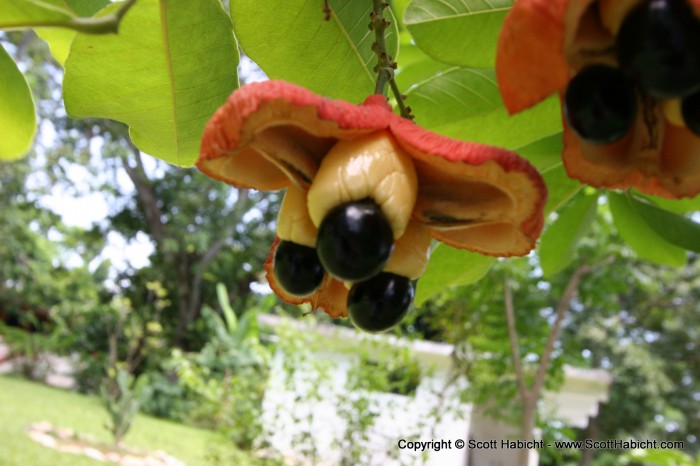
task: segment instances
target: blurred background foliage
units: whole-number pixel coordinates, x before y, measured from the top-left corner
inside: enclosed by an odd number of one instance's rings
[[[25,79],[38,115],[38,127],[16,129],[36,141],[26,158],[0,164],[0,334],[26,377],[43,379],[46,353],[78,354],[78,390],[93,394],[124,370],[112,401],[136,389],[136,379],[146,374],[149,396],[138,401],[141,411],[216,430],[242,449],[263,448],[270,426],[263,425],[259,418],[275,349],[292,356],[285,363],[286,384],[307,377],[306,401],[319,399],[330,369],[309,356],[312,343],[291,331],[275,342],[255,325],[258,312],[300,316],[306,312],[280,303],[266,291],[261,267],[272,241],[281,194],[235,189],[213,181],[194,169],[171,166],[172,154],[145,154],[130,136],[129,122],[94,118],[70,119],[62,101],[65,59],[30,30],[0,33],[0,43]],[[480,16],[460,12],[470,1],[398,0],[391,3],[395,23],[390,36],[391,50],[398,50],[398,80],[420,124],[442,134],[515,148],[542,172],[550,192],[547,225],[536,251],[525,258],[497,260],[437,245],[425,275],[419,282],[415,307],[394,335],[453,344],[456,371],[471,380],[462,399],[487,406],[491,400],[502,400],[500,416],[518,417],[520,410],[506,314],[505,286],[511,291],[526,381],[531,382],[569,280],[582,266],[588,269],[567,307],[560,338],[553,347],[544,388],[555,390],[562,381],[564,365],[605,369],[614,376],[609,399],[586,432],[567,428],[555,419],[537,418],[545,438],[648,438],[685,441],[688,461],[700,453],[700,275],[698,217],[700,198],[672,201],[584,187],[566,177],[559,157],[561,125],[558,104],[551,100],[519,117],[508,118],[493,80],[493,44],[510,1],[496,2]],[[290,80],[333,97],[362,101],[370,85],[302,71],[317,68],[318,55],[304,53],[306,46],[327,47],[301,29],[287,28],[257,12],[270,2],[240,1],[229,5],[239,44],[225,29],[216,33],[254,59],[270,77]],[[412,396],[422,374],[404,352],[377,359],[364,353],[351,373],[353,395],[338,406],[349,427],[339,442],[348,465],[367,460],[362,448],[376,416],[368,390]],[[542,452],[542,464],[613,464],[662,461],[618,452]],[[64,202],[95,196],[107,210],[89,225],[67,224]],[[294,439],[305,458],[317,458],[312,430],[306,428]],[[351,43],[327,50],[325,65],[344,64],[347,45],[368,45],[351,36]],[[143,256],[134,264],[113,249],[114,244],[142,244]],[[444,30],[471,31],[478,20],[482,31],[464,40],[436,40]],[[348,8],[333,27],[341,29],[366,14],[366,6]],[[262,35],[277,36],[284,30],[298,40],[279,39],[282,48],[257,46]],[[244,56],[240,82],[265,76]],[[286,9],[309,16],[320,15],[300,0],[288,1]],[[347,62],[347,72],[366,72],[365,61]],[[104,38],[81,36],[81,40],[101,48]],[[213,453],[212,462],[226,463],[226,452]],[[144,77],[134,74],[133,86],[143,86]],[[310,426],[309,420],[298,414],[295,423]],[[424,11],[434,12],[435,21],[425,21]],[[318,323],[331,323],[325,315],[318,315]],[[134,406],[124,402],[122,416]],[[208,13],[223,21],[222,11]],[[77,104],[91,104],[89,94]],[[438,8],[447,2],[455,12]],[[75,62],[89,58],[76,53]]]

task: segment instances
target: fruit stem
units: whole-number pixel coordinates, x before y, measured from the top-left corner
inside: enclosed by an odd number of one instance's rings
[[[394,72],[397,67],[397,65],[393,58],[387,51],[385,36],[385,32],[390,23],[384,17],[384,10],[390,5],[383,0],[373,0],[373,10],[370,15],[371,21],[368,27],[375,32],[375,41],[372,45],[372,49],[378,57],[378,62],[374,69],[377,74],[377,78],[375,88],[375,94],[385,95],[386,85],[389,84],[397,102],[402,117],[412,120],[414,117],[411,113],[411,109],[404,104],[405,95],[402,95],[394,78]]]

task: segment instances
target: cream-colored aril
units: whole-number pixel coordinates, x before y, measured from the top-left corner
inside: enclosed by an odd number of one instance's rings
[[[307,209],[307,192],[292,185],[288,187],[278,215],[277,228],[277,236],[281,239],[305,246],[312,247],[316,246],[317,229],[312,222]]]
[[[384,271],[407,277],[412,280],[419,278],[426,268],[429,256],[429,250],[431,243],[431,239],[430,230],[423,224],[415,222],[411,222],[407,227],[403,236],[396,240],[394,250],[390,260],[385,267]]]
[[[417,197],[417,177],[414,165],[410,156],[400,148],[392,136],[387,131],[379,131],[350,140],[342,140],[335,144],[324,158],[314,178],[308,194],[308,212],[315,226],[319,227],[328,212],[339,204],[370,198],[378,204],[391,226],[394,238],[402,237],[410,219]]]
[[[607,28],[613,36],[616,36],[624,20],[627,16],[636,6],[645,0],[600,0],[598,4],[599,8],[599,12],[602,24]]]
[[[672,124],[679,127],[686,127],[686,125],[682,115],[682,103],[681,99],[671,99],[663,101],[663,111],[667,121]]]

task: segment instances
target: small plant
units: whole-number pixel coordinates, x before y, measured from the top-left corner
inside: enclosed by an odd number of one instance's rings
[[[131,427],[134,419],[139,410],[141,404],[145,402],[149,395],[149,391],[147,376],[141,375],[136,379],[123,368],[110,368],[107,376],[100,388],[101,400],[109,415],[109,423],[105,426],[113,436],[115,447],[120,448],[122,440]]]
[[[123,438],[130,429],[134,419],[140,408],[148,399],[151,392],[148,376],[144,374],[137,377],[133,375],[135,371],[145,358],[145,353],[141,350],[160,333],[160,328],[155,328],[151,322],[139,322],[135,319],[130,301],[126,299],[115,299],[112,304],[114,319],[108,331],[108,360],[106,370],[106,376],[100,383],[100,396],[104,406],[108,413],[110,420],[106,427],[113,436],[115,447],[120,447]],[[127,339],[124,358],[120,358],[120,341]],[[154,284],[148,284],[150,289]]]

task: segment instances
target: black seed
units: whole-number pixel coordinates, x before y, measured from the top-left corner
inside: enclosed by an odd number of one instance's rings
[[[321,262],[328,272],[339,279],[349,281],[358,281],[368,279],[381,271],[389,259],[393,248],[393,234],[390,224],[378,205],[371,198],[359,201],[346,203],[336,206],[326,215],[319,228],[317,240],[318,255]]]
[[[700,22],[694,15],[686,0],[652,0],[642,3],[628,14],[621,26],[617,39],[617,52],[621,67],[651,96],[662,98],[684,97],[700,89]]]
[[[566,118],[570,126],[580,138],[595,144],[610,144],[622,138],[628,131],[634,122],[636,110],[636,98],[633,85],[624,75],[621,71],[611,67],[600,65],[594,65],[580,71],[570,82],[566,92],[564,108]]]
[[[700,136],[700,92],[699,92],[685,98],[682,103],[682,115],[687,127],[698,136]]]
[[[347,305],[349,317],[355,326],[362,330],[373,333],[386,331],[401,321],[407,312],[408,308],[414,297],[413,287],[408,278],[391,273],[383,272],[368,280],[355,284],[349,292]]]
[[[278,282],[287,293],[299,296],[305,296],[314,292],[320,285],[323,279],[325,273],[319,260],[315,249],[288,241],[282,240],[278,245],[275,253],[274,262],[274,273]]]

